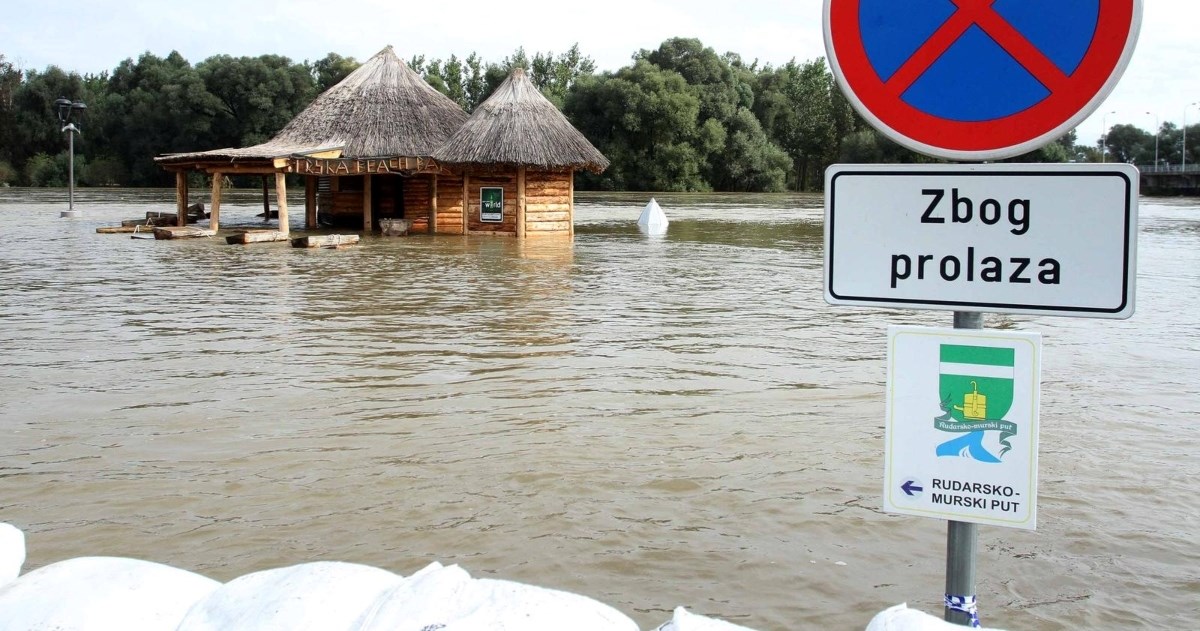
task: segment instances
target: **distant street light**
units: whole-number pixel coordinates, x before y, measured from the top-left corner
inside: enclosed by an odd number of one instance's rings
[[[81,118],[87,107],[82,101],[72,101],[64,97],[60,97],[55,102],[59,119],[62,126],[61,131],[67,132],[69,141],[69,210],[60,212],[60,217],[78,218],[81,214],[73,209],[74,187],[74,136],[82,131],[70,120],[74,114],[78,113],[77,118]]]
[[[1109,129],[1107,123],[1107,116],[1111,114],[1117,114],[1116,110],[1104,113],[1102,120],[1103,127],[1102,148],[1102,163],[1106,162],[1106,158],[1108,146],[1108,142],[1107,141],[1109,133]]]
[[[1186,171],[1187,144],[1187,111],[1189,107],[1200,105],[1200,102],[1193,102],[1185,105],[1183,113],[1183,143],[1182,148],[1181,171]]]
[[[1159,144],[1159,136],[1161,124],[1159,116],[1151,112],[1147,111],[1146,114],[1149,115],[1154,116],[1156,121],[1155,130],[1155,152],[1154,163],[1156,170],[1158,166]]]

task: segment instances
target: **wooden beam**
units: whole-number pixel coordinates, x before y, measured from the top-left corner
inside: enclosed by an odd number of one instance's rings
[[[517,237],[523,239],[526,235],[526,167],[522,165],[518,166],[517,177],[517,206],[516,211],[517,231]]]
[[[437,219],[438,197],[438,174],[433,174],[430,181],[431,191],[430,205],[428,227],[428,234],[437,234]]]
[[[296,238],[291,240],[292,247],[299,248],[338,248],[343,246],[356,245],[360,243],[360,235],[355,235],[332,234],[330,235],[312,235]]]
[[[237,244],[244,245],[256,243],[266,243],[284,241],[290,240],[287,233],[275,230],[252,230],[225,237],[228,244]]]
[[[264,222],[269,221],[270,215],[269,190],[268,179],[267,175],[262,175],[261,179],[262,189],[263,211]]]
[[[305,228],[309,230],[316,229],[318,220],[317,213],[317,180],[316,176],[306,176],[305,181]]]
[[[176,173],[176,194],[177,216],[177,226],[186,226],[188,193],[187,172],[180,171]]]
[[[201,169],[210,174],[216,171],[220,171],[227,174],[246,175],[271,175],[279,171],[271,167],[249,166],[225,163],[217,165],[201,167]]]
[[[279,225],[278,231],[286,236],[289,232],[289,227],[288,212],[286,194],[286,175],[281,172],[275,175],[276,190]]]
[[[219,172],[214,172],[212,176],[210,208],[210,229],[215,231],[219,230],[220,208],[222,189],[223,174]]]
[[[363,175],[363,210],[364,234],[370,234],[373,230],[373,206],[372,175]]]
[[[462,212],[462,234],[465,235],[469,234],[469,229],[468,225],[469,219],[469,173],[464,170],[463,177],[463,189]]]
[[[569,234],[572,238],[575,232],[574,223],[575,223],[574,212],[574,169],[570,169],[568,172],[569,186],[569,205],[570,221]]]

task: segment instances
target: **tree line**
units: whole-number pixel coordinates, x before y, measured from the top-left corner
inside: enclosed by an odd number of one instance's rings
[[[594,61],[575,46],[561,54],[518,51],[495,63],[473,53],[464,58],[411,57],[408,64],[433,86],[469,112],[485,100],[515,66],[525,67],[534,83],[613,163],[603,175],[581,174],[579,187],[606,190],[700,191],[765,191],[806,190],[820,187],[823,170],[831,163],[921,162],[930,160],[892,143],[866,124],[841,94],[823,58],[777,65],[748,63],[735,53],[718,54],[697,39],[671,38],[653,50],[639,50],[628,65],[615,71],[597,72]],[[67,143],[59,127],[54,101],[62,96],[88,104],[76,146],[76,180],[83,186],[168,186],[172,179],[152,162],[159,154],[258,144],[270,138],[321,93],[336,84],[361,64],[353,58],[331,53],[315,61],[296,62],[282,56],[235,57],[218,54],[194,65],[175,51],[162,58],[148,52],[136,59],[126,59],[110,72],[82,75],[51,66],[43,70],[21,69],[0,54],[0,185],[63,186],[67,178]],[[1046,162],[1113,160],[1153,163],[1153,135],[1128,125],[1116,125],[1098,147],[1076,146],[1074,133],[1020,160]],[[1167,122],[1159,131],[1159,160],[1176,164],[1182,155],[1182,131]],[[1196,139],[1200,146],[1200,129],[1189,129]]]

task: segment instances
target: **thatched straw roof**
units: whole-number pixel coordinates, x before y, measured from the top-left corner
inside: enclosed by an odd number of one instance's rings
[[[171,154],[157,158],[159,162],[184,162],[196,160],[213,160],[264,159],[308,154],[340,148],[344,158],[374,158],[400,156],[427,157],[466,121],[467,115],[456,103],[436,90],[395,55],[389,45],[336,85],[321,95],[268,142],[253,147],[220,149],[195,153]]]
[[[598,173],[606,169],[610,162],[574,127],[560,111],[541,94],[521,68],[516,68],[485,102],[480,105],[462,127],[443,145],[434,152],[433,157],[441,162],[454,164],[519,165],[547,168],[584,168]]]

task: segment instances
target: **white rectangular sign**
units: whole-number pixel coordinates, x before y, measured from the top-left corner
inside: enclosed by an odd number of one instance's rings
[[[830,304],[1111,318],[1129,318],[1134,312],[1139,175],[1135,166],[1123,164],[946,164],[942,165],[833,165],[826,171],[825,298]]]
[[[890,326],[889,330],[885,452],[884,510],[888,512],[1032,530],[1036,525],[1041,349],[1040,335],[1033,333]]]

